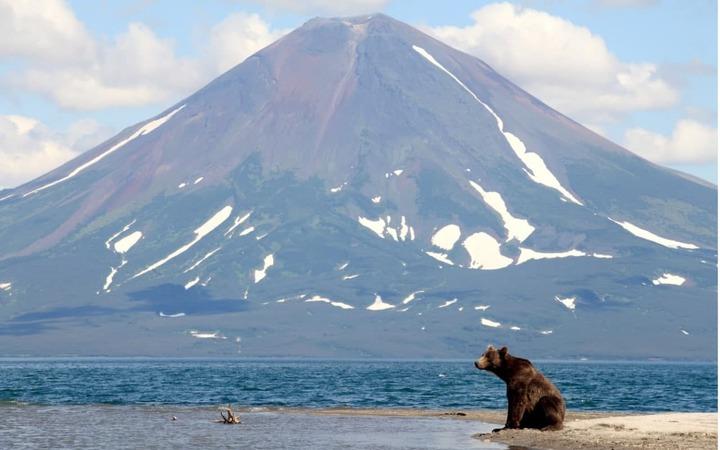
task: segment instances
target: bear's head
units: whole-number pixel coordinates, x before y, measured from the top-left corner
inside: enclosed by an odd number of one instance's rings
[[[475,367],[481,370],[495,371],[502,368],[508,354],[508,350],[507,347],[503,347],[497,351],[491,344],[480,358],[475,361]]]

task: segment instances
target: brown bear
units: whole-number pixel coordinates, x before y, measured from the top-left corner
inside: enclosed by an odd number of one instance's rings
[[[547,379],[526,359],[511,356],[506,346],[497,351],[491,344],[479,359],[475,361],[475,365],[478,369],[490,371],[496,375],[506,383],[508,404],[507,418],[504,428],[492,430],[496,432],[504,429],[531,428],[543,430],[558,430],[562,429],[565,412],[565,401],[556,386]]]

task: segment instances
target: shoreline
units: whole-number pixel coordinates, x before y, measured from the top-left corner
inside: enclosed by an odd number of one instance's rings
[[[643,448],[660,450],[683,449],[718,449],[718,412],[653,412],[647,413],[568,411],[563,430],[544,432],[537,430],[506,430],[496,433],[479,433],[472,436],[480,441],[504,444],[513,447],[553,450],[570,450],[611,449],[618,450]],[[505,419],[505,410],[447,410],[391,408],[337,408],[284,408],[267,412],[329,416],[422,417],[438,419],[474,421],[501,426]],[[246,409],[249,414],[253,409]]]
[[[295,437],[276,433],[277,426],[294,427],[315,447],[340,442],[348,448],[363,448],[363,439],[370,445],[383,445],[384,439],[397,444],[404,439],[414,440],[420,449],[425,443],[455,442],[449,448],[471,448],[473,441],[482,448],[494,448],[497,444],[519,449],[549,450],[630,449],[717,449],[718,412],[641,413],[601,411],[567,411],[564,430],[543,432],[536,430],[506,430],[496,433],[488,432],[504,423],[506,411],[486,409],[458,409],[315,407],[246,406],[230,405],[242,422],[239,428],[215,428],[220,408],[226,404],[200,405],[144,404],[103,404],[47,405],[0,402],[0,416],[8,422],[8,429],[26,430],[24,419],[28,414],[44,418],[45,427],[41,434],[51,436],[74,434],[73,439],[84,438],[85,434],[77,429],[75,424],[84,422],[89,418],[106,417],[109,424],[127,424],[130,428],[145,427],[153,434],[158,428],[164,430],[162,439],[178,439],[177,432],[193,435],[199,428],[208,439],[225,439],[223,429],[258,438],[259,446],[247,448],[263,448],[272,429],[273,440],[280,441],[278,448],[285,448],[284,441]],[[39,444],[45,439],[32,433],[15,438]],[[336,427],[344,429],[345,435],[338,437],[335,433]],[[365,431],[354,436],[358,426]],[[0,432],[0,448],[3,440],[4,433]],[[112,426],[103,431],[111,434]]]
[[[320,416],[334,415],[345,416],[368,416],[391,417],[420,417],[443,418],[459,420],[477,421],[494,424],[504,423],[506,414],[505,410],[483,409],[470,410],[461,408],[455,409],[414,408],[354,407],[347,407],[340,406],[336,407],[241,407],[236,410],[246,413],[268,412],[306,414]],[[580,411],[570,411],[567,416],[572,420],[591,419],[610,417],[615,417],[621,415],[637,415],[632,413],[624,412]]]
[[[563,430],[551,432],[542,432],[538,430],[506,430],[496,433],[477,434],[473,436],[481,441],[502,443],[510,446],[529,447],[540,449],[565,450],[603,449],[610,448],[616,450],[644,448],[661,450],[680,449],[718,449],[717,428],[718,413],[687,413],[676,413],[623,414],[594,418],[578,418],[566,420]]]
[[[401,358],[393,357],[369,357],[295,356],[263,356],[241,355],[180,355],[176,356],[160,355],[98,355],[68,354],[62,355],[0,354],[0,362],[9,362],[40,361],[44,362],[63,361],[126,361],[130,362],[159,361],[180,361],[263,362],[303,362],[314,363],[318,362],[379,363],[424,363],[466,363],[472,365],[473,357],[436,358],[416,357]],[[561,357],[555,358],[535,358],[532,363],[547,364],[652,364],[671,365],[718,365],[718,360],[688,359],[662,359],[653,357],[630,359],[603,357],[582,359],[569,357],[565,358]]]

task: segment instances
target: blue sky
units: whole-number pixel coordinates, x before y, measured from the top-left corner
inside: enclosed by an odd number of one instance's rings
[[[14,187],[41,174],[129,126],[158,113],[289,30],[318,15],[348,15],[380,11],[415,26],[483,60],[545,102],[614,141],[659,164],[676,168],[717,183],[717,3],[709,0],[682,1],[660,0],[530,0],[510,3],[483,1],[318,0],[190,1],[149,0],[93,2],[89,1],[37,0],[26,5],[10,0],[0,0],[0,30],[4,30],[0,49],[0,187]]]

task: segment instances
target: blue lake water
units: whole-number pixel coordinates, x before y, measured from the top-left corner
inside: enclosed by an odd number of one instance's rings
[[[505,409],[505,384],[491,374],[474,369],[472,361],[333,361],[154,359],[0,359],[0,404],[73,405],[109,404],[114,405],[215,405],[231,403],[238,406],[295,407],[429,408],[434,409]],[[717,411],[717,364],[706,363],[591,362],[538,362],[537,366],[558,386],[572,410],[601,411]]]

